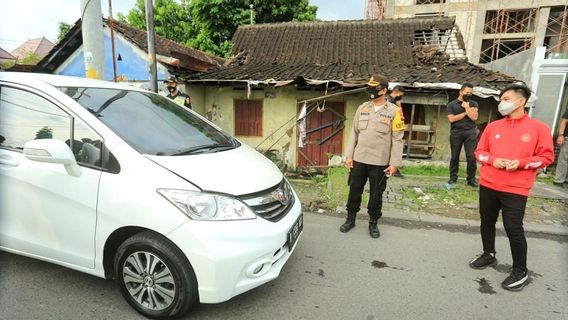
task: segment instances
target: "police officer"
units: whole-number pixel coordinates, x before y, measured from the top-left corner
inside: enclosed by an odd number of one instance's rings
[[[394,104],[398,107],[396,112],[399,112],[401,116],[404,122],[404,118],[401,101],[405,93],[405,91],[403,87],[397,84],[387,96],[387,101]],[[399,167],[394,176],[396,177],[403,178],[403,176]]]
[[[169,93],[168,93],[167,97],[173,100],[173,101],[190,109],[192,109],[190,96],[181,92],[178,87],[178,81],[175,76],[169,76],[164,82],[166,85]]]
[[[365,184],[369,179],[370,187],[370,196],[367,208],[370,217],[369,222],[369,232],[371,237],[378,238],[380,234],[377,223],[382,214],[382,196],[386,186],[386,178],[395,174],[402,161],[404,122],[397,110],[397,106],[387,101],[386,96],[388,85],[388,81],[386,77],[379,75],[373,75],[367,83],[368,89],[369,101],[359,106],[355,114],[346,152],[346,167],[349,172],[349,194],[347,204],[347,218],[344,224],[340,226],[340,231],[345,233],[355,226],[356,213],[360,210],[361,199]]]

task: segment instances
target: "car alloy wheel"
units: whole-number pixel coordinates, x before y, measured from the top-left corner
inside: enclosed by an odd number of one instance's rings
[[[124,261],[123,270],[123,280],[126,287],[131,296],[135,300],[141,305],[151,310],[156,311],[165,309],[171,305],[175,297],[175,283],[169,268],[162,260],[152,253],[139,251],[132,254]]]
[[[198,285],[194,270],[184,253],[172,242],[162,235],[152,231],[143,231],[128,238],[118,247],[114,259],[114,275],[122,294],[128,303],[137,311],[147,317],[157,319],[170,319],[178,317],[188,311],[195,302],[199,301],[198,292]]]

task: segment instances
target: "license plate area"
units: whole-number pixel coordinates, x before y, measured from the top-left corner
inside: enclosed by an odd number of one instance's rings
[[[303,229],[303,214],[301,214],[295,222],[289,231],[287,235],[287,242],[289,251],[291,251],[298,239]]]

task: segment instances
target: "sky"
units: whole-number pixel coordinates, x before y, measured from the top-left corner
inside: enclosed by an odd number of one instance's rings
[[[9,52],[27,40],[44,37],[55,43],[57,36],[58,25],[60,21],[72,24],[80,17],[80,0],[0,0],[0,47]],[[365,0],[310,0],[310,4],[318,6],[317,17],[322,20],[343,20],[362,19],[364,11]],[[134,5],[137,0],[112,0],[113,16],[120,12],[126,14]],[[108,16],[108,0],[100,0],[101,4],[103,15]]]

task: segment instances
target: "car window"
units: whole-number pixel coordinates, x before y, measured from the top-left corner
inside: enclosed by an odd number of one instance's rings
[[[19,89],[8,87],[0,87],[0,146],[18,150],[23,150],[24,144],[29,141],[36,139],[58,139],[62,141],[69,141],[70,137],[71,117],[55,105],[46,99],[31,92]]]
[[[81,165],[97,168],[103,168],[107,171],[114,173],[118,173],[120,169],[117,159],[114,156],[104,145],[103,141],[85,125],[78,121],[74,121],[73,130],[73,138],[71,142],[65,142],[70,145],[75,156],[76,161]]]
[[[94,115],[108,127],[140,153],[156,155],[177,155],[208,152],[216,152],[238,147],[238,142],[224,132],[212,126],[196,115],[166,98],[153,93],[116,89],[63,87],[59,89],[75,100]]]

